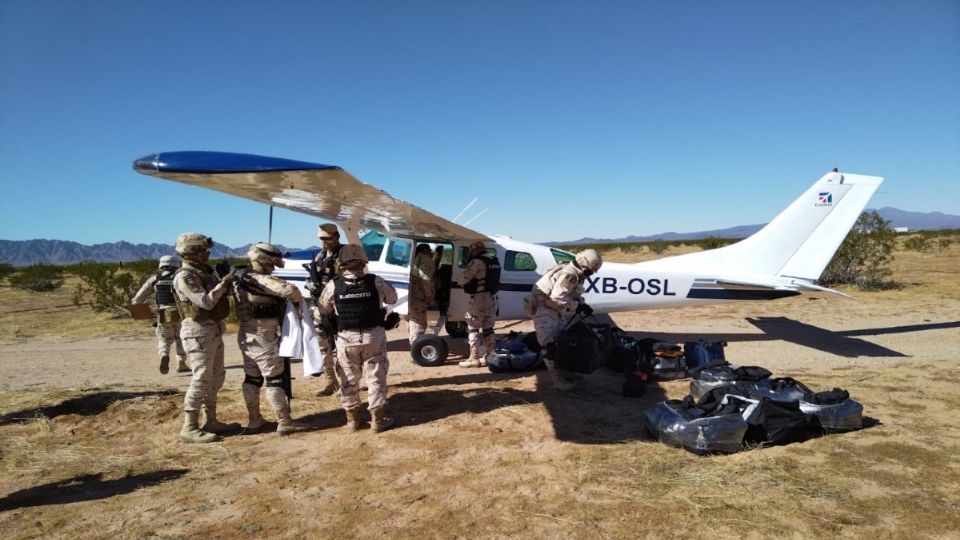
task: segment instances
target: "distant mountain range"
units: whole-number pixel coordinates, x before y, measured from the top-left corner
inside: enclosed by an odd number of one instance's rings
[[[86,261],[109,262],[122,262],[146,259],[159,259],[162,255],[175,255],[174,246],[163,244],[134,244],[123,241],[89,246],[70,241],[54,240],[38,240],[18,241],[0,240],[0,261],[20,267],[38,263],[64,265]],[[562,242],[550,242],[546,245],[596,243],[643,242],[661,239],[666,241],[696,239],[709,237],[732,238],[744,238],[762,228],[764,224],[744,225],[723,229],[684,233],[669,232],[647,236],[631,236],[609,239],[592,238],[588,237]],[[960,228],[960,216],[944,214],[939,212],[925,213],[912,212],[886,207],[878,210],[880,216],[891,222],[891,227],[907,227],[911,230],[934,230],[950,228]],[[215,243],[210,258],[235,257],[245,257],[249,245],[235,248]],[[277,245],[283,251],[295,251],[299,249]]]
[[[760,230],[766,224],[742,225],[729,228],[685,233],[669,232],[646,236],[629,236],[611,239],[606,239],[587,237],[575,240],[560,242],[551,242],[546,245],[577,244],[646,242],[659,239],[667,241],[700,239],[709,237],[728,238],[744,238]],[[876,211],[895,228],[905,227],[911,230],[934,230],[960,228],[960,216],[946,214],[939,212],[923,213],[906,211],[890,207],[884,207]]]

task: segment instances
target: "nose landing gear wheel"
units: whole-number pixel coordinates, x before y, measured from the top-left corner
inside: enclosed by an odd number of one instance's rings
[[[418,365],[423,366],[430,367],[443,365],[446,361],[448,356],[448,347],[445,341],[437,335],[429,334],[424,334],[416,339],[411,347],[411,357]]]

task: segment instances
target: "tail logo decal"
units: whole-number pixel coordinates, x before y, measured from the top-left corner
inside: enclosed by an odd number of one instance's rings
[[[818,195],[818,202],[815,206],[819,207],[826,206],[832,206],[832,193],[828,192],[820,192]]]

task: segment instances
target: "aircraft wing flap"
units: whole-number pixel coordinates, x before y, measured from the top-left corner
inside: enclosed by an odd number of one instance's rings
[[[151,155],[134,161],[134,169],[143,174],[215,190],[258,202],[288,209],[327,220],[354,225],[364,229],[372,229],[391,235],[470,241],[474,240],[491,241],[489,237],[429,212],[417,206],[395,198],[384,191],[357,179],[340,167],[252,155],[215,152],[171,152]]]

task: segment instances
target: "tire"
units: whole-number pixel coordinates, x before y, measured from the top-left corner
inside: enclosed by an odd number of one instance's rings
[[[411,357],[419,366],[431,367],[443,365],[446,361],[448,356],[448,347],[445,341],[441,337],[431,334],[424,334],[416,339],[411,347]]]
[[[445,323],[444,327],[448,335],[455,338],[465,338],[468,334],[468,328],[465,321],[449,321]]]

